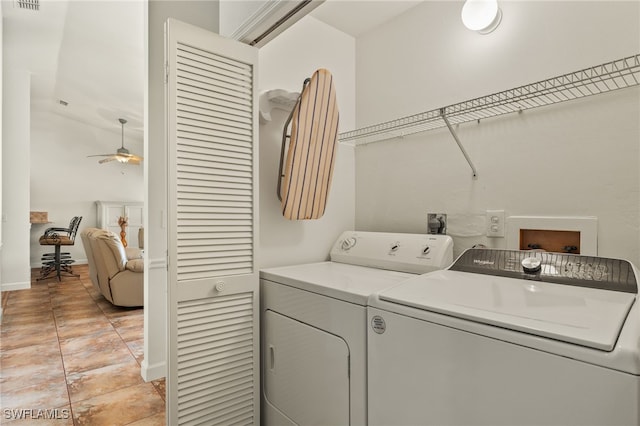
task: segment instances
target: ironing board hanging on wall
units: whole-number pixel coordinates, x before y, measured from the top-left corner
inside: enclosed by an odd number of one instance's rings
[[[310,78],[305,80],[302,91],[293,110],[284,126],[277,191],[283,216],[290,220],[318,219],[324,215],[333,173],[337,141],[339,116],[332,74],[327,69],[318,69]],[[288,150],[284,149],[288,138]],[[283,160],[287,151],[286,162]]]

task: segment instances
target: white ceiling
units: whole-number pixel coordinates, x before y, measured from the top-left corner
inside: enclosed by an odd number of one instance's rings
[[[112,1],[40,0],[40,11],[18,9],[11,0],[2,0],[3,15],[4,67],[24,68],[32,73],[31,99],[33,111],[48,110],[100,128],[120,132],[121,126],[117,118],[124,118],[128,120],[125,130],[126,140],[130,137],[141,140],[143,125],[144,62],[143,1]],[[61,106],[60,100],[67,102],[68,106]]]
[[[403,13],[409,9],[423,2],[423,0],[326,0],[324,3],[312,11],[310,15],[341,31],[356,37],[361,35]]]
[[[2,0],[4,49],[4,58],[13,58],[10,63],[5,59],[4,66],[22,67],[32,72],[32,109],[48,110],[103,129],[120,131],[119,117],[128,120],[125,130],[126,138],[142,139],[142,129],[144,78],[144,14],[143,2],[138,0],[120,1],[40,0],[40,11],[18,9],[12,0]],[[421,1],[387,0],[327,0],[312,12],[312,16],[344,32],[356,37],[417,5]],[[68,106],[61,106],[60,100],[68,102]]]

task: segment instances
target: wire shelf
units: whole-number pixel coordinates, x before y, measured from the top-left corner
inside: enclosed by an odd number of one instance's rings
[[[445,113],[451,124],[459,124],[558,103],[639,85],[640,81],[640,54],[632,56],[534,83],[458,103],[452,105],[339,134],[339,142],[357,145],[361,145],[446,127],[446,122],[442,119]]]

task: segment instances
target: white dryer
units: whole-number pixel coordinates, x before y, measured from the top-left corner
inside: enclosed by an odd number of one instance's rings
[[[368,369],[369,425],[640,425],[640,310],[637,303],[637,269],[627,261],[575,255],[500,250],[472,249],[467,251],[447,269],[412,278],[397,286],[372,295],[368,314],[369,328]]]
[[[371,232],[344,232],[336,242],[330,252],[331,261],[261,270],[262,355],[263,425],[363,425],[367,424],[366,395],[366,348],[367,330],[366,303],[370,294],[397,284],[417,274],[444,268],[452,262],[452,241],[450,237],[441,235],[375,233]]]

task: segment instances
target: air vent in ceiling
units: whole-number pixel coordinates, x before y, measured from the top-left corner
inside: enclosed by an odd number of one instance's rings
[[[40,6],[40,0],[15,0],[15,4],[18,8],[23,9],[35,11],[38,11]]]

